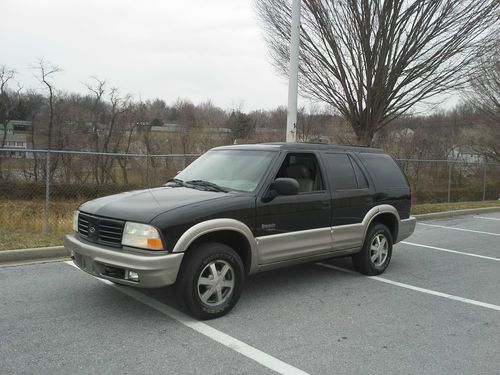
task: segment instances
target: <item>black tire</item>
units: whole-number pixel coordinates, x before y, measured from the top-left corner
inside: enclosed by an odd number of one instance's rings
[[[189,249],[182,264],[176,285],[176,291],[180,302],[193,317],[204,320],[220,317],[228,313],[235,305],[240,297],[245,278],[245,273],[242,260],[234,250],[226,245],[214,242],[206,242]],[[212,264],[215,268],[218,276],[214,277]],[[205,295],[205,300],[201,299]]]
[[[385,271],[389,264],[392,256],[393,242],[391,233],[385,225],[378,223],[374,223],[368,229],[362,249],[360,252],[353,255],[352,260],[354,268],[359,272],[363,274],[372,276],[381,274]],[[383,242],[382,239],[385,239],[387,246],[383,246]],[[380,250],[372,250],[372,244],[374,249],[378,248]]]

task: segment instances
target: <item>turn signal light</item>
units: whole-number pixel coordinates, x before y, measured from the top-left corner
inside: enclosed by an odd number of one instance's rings
[[[152,250],[163,250],[163,246],[162,242],[160,238],[148,238],[147,241],[148,248]]]

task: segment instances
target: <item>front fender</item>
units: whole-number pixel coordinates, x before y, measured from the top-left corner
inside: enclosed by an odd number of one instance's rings
[[[258,253],[256,240],[250,228],[245,224],[237,220],[228,218],[220,218],[205,221],[197,224],[189,228],[178,240],[173,250],[173,253],[178,253],[185,252],[196,239],[206,234],[221,231],[233,231],[237,232],[245,237],[249,244],[251,255],[250,274],[256,272],[258,268]]]

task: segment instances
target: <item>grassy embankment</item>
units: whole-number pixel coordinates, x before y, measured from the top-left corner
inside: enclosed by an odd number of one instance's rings
[[[485,208],[490,207],[500,207],[500,200],[495,201],[484,201],[462,202],[443,203],[421,204],[417,204],[412,206],[412,214],[414,215],[431,213],[449,211],[459,210],[466,209]]]
[[[78,205],[79,201],[52,202],[50,206],[49,229],[49,233],[43,233],[44,213],[44,202],[39,200],[27,201],[21,201],[5,200],[0,202],[0,250],[50,246],[62,244],[64,234],[71,232],[73,211]],[[491,207],[500,207],[500,201],[481,201],[477,202],[463,202],[428,204],[421,204],[413,205],[412,210],[412,214],[418,214],[474,208]]]
[[[44,219],[44,202],[40,200],[0,200],[0,250],[61,245],[64,234],[71,232],[73,211],[78,205],[77,201],[54,202],[50,205],[49,228],[48,233],[44,233],[43,229]]]

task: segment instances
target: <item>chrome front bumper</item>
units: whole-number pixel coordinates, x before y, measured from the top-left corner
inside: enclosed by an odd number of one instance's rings
[[[404,219],[400,221],[399,226],[398,237],[396,242],[398,242],[402,241],[410,236],[414,232],[416,225],[416,218],[412,216],[411,215],[408,219]]]
[[[127,253],[117,249],[112,249],[80,241],[74,234],[65,235],[64,245],[76,266],[82,270],[94,276],[122,284],[145,288],[152,288],[170,285],[175,283],[184,253],[169,254],[163,255],[147,255]],[[127,276],[129,271],[137,272],[140,281],[131,281]]]

